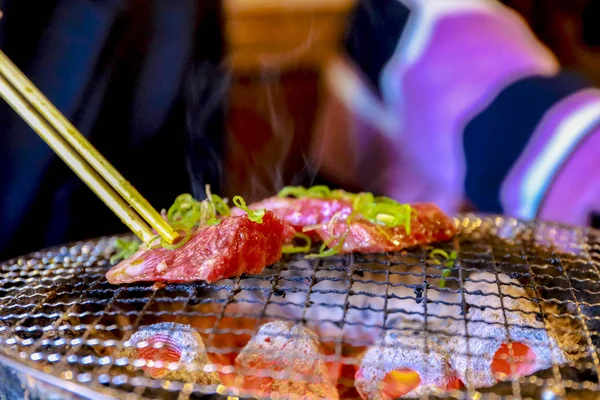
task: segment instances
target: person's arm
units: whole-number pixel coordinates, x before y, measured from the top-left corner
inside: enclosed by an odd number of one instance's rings
[[[347,75],[337,74],[330,81],[333,95],[350,116],[351,127],[331,121],[328,130],[320,130],[314,147],[320,151],[322,161],[327,159],[327,145],[354,162],[353,169],[345,169],[357,184],[404,201],[434,201],[451,213],[457,210],[463,199],[468,198],[480,211],[503,212],[525,218],[540,217],[558,220],[557,211],[576,201],[564,199],[551,208],[553,193],[560,193],[559,176],[585,161],[574,161],[584,155],[573,143],[563,148],[558,158],[552,139],[561,141],[560,127],[548,127],[547,119],[554,114],[562,124],[577,121],[567,131],[574,132],[579,125],[587,133],[594,127],[593,105],[566,106],[569,110],[561,114],[558,110],[583,95],[592,105],[595,93],[584,80],[561,71],[553,55],[537,41],[518,15],[498,3],[484,0],[466,1],[445,0],[393,2],[397,8],[397,23],[403,27],[392,52],[389,44],[376,42],[376,32],[390,31],[381,25],[394,23],[377,15],[379,0],[360,1],[349,30],[353,39],[347,41]],[[523,164],[547,163],[543,186],[524,183]],[[536,198],[535,212],[525,212],[522,203],[529,198],[514,193],[526,193],[518,187],[526,187],[530,197]],[[534,155],[532,149],[539,148],[540,132],[547,132],[544,144],[554,156]],[[582,222],[580,218],[563,213],[566,222]],[[570,140],[577,144],[588,135],[580,134]],[[377,57],[359,51],[366,48],[378,53]],[[338,146],[347,143],[355,144],[342,152]],[[324,165],[324,174],[334,170]],[[573,210],[574,215],[588,212]],[[382,166],[374,167],[376,158]],[[366,157],[370,149],[376,150]]]
[[[577,84],[571,79],[564,79],[561,83],[557,77],[554,82],[554,88],[562,87],[563,93],[568,87],[580,89],[562,96],[536,118],[535,127],[525,145],[519,149],[517,159],[506,172],[494,194],[499,194],[502,209],[508,214],[527,219],[536,218],[580,225],[591,225],[593,213],[600,212],[600,90],[592,88],[581,88],[584,84]],[[531,106],[528,110],[529,116],[534,114]]]

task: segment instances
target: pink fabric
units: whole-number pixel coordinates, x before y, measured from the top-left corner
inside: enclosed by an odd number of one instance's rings
[[[501,199],[505,214],[517,217],[528,217],[519,214],[519,210],[522,205],[522,190],[526,174],[543,151],[546,145],[566,118],[592,101],[597,101],[600,96],[600,92],[596,89],[589,89],[578,92],[555,105],[546,113],[523,152],[505,180],[501,189]],[[585,210],[575,211],[573,205],[580,200],[570,199],[576,193],[579,197],[579,192],[566,192],[554,188],[552,192],[552,200],[538,216],[541,216],[563,222],[580,223],[586,218],[580,215],[575,215]],[[578,182],[579,189],[583,188],[584,181],[589,180],[589,176],[585,173],[581,176],[566,176],[573,172],[585,172],[577,166],[588,161],[582,160],[570,160],[567,169],[563,171],[561,179],[553,182],[554,186],[561,187],[562,183],[569,181]],[[585,151],[580,150],[569,156],[573,157],[600,157],[600,146],[596,150],[585,144]],[[572,187],[571,182],[564,187]],[[592,169],[588,171],[600,171]]]
[[[600,126],[598,126],[580,144],[558,173],[543,200],[537,216],[541,219],[577,225],[589,225],[591,212],[600,210]]]
[[[454,214],[463,202],[465,169],[462,141],[462,132],[469,120],[486,107],[503,88],[517,80],[534,75],[552,75],[558,71],[556,60],[534,37],[515,13],[507,10],[493,15],[480,11],[468,11],[449,14],[435,22],[430,40],[414,65],[405,66],[401,51],[387,64],[381,81],[383,93],[398,93],[398,99],[387,95],[381,106],[387,113],[396,116],[402,127],[390,132],[380,132],[374,128],[374,123],[360,117],[360,100],[343,103],[333,98],[321,119],[312,151],[313,157],[321,165],[324,175],[355,187],[384,194],[404,202],[435,202],[448,214]],[[363,79],[357,71],[346,85],[355,85]]]
[[[399,85],[402,99],[391,99],[387,106],[396,108],[403,123],[403,131],[397,133],[389,145],[389,150],[396,158],[387,171],[387,180],[384,190],[387,195],[404,202],[433,201],[448,213],[455,213],[462,202],[465,172],[462,138],[462,132],[469,120],[486,107],[503,88],[515,81],[531,75],[548,75],[554,73],[554,69],[548,70],[548,60],[539,58],[541,46],[519,20],[510,13],[494,15],[474,11],[467,13],[451,15],[439,21],[434,29],[432,40],[420,59],[405,71],[400,64],[400,60],[393,60],[389,67],[387,83]]]

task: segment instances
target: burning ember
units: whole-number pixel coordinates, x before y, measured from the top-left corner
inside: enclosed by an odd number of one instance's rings
[[[356,375],[356,385],[361,396],[365,399],[395,399],[400,397],[417,398],[436,389],[446,390],[459,388],[461,384],[455,373],[450,366],[449,361],[450,356],[444,349],[444,343],[433,335],[426,336],[422,334],[422,324],[417,321],[405,320],[398,324],[400,329],[391,329],[386,331],[382,339],[368,350]]]
[[[143,328],[132,335],[129,341],[131,345],[122,350],[120,357],[126,357],[131,360],[140,359],[146,363],[141,367],[150,377],[155,378],[193,382],[208,385],[221,383],[217,372],[206,372],[202,369],[211,363],[209,359],[202,339],[198,332],[187,325],[172,323],[160,323]]]
[[[325,356],[318,339],[314,333],[300,325],[289,322],[277,321],[264,324],[235,360],[237,376],[236,386],[256,396],[275,398],[287,398],[318,399],[322,398],[333,399],[338,399],[338,394],[334,384],[339,376],[329,368],[324,360]]]
[[[560,349],[554,336],[546,330],[543,322],[538,319],[539,305],[532,301],[519,283],[504,274],[477,273],[470,275],[470,280],[464,284],[466,302],[469,307],[466,328],[464,322],[452,323],[450,330],[454,332],[449,344],[452,353],[458,355],[451,359],[451,364],[466,385],[472,387],[488,387],[494,385],[498,379],[505,379],[514,376],[525,376],[537,371],[548,368],[555,364],[565,364],[568,360],[564,352]],[[468,341],[466,337],[467,331],[469,336]]]

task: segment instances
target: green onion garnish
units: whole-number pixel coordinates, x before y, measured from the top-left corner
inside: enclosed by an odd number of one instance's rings
[[[193,229],[198,227],[218,224],[222,218],[230,215],[230,210],[226,202],[221,197],[210,192],[210,186],[206,184],[206,200],[200,201],[196,200],[191,194],[183,194],[177,197],[167,213],[167,220],[173,228],[184,233],[185,237],[176,243],[171,245],[161,240],[160,245],[167,249],[172,250],[181,247],[190,239]]]
[[[304,240],[305,244],[302,246],[287,245],[282,247],[282,253],[286,254],[299,253],[305,252],[306,253],[310,251],[312,243],[312,241],[310,237],[302,233],[297,232],[294,237],[299,239]]]
[[[202,201],[195,200],[191,194],[183,194],[177,197],[167,213],[167,220],[174,229],[181,230],[187,234],[189,230],[195,227],[209,225],[216,225],[222,218],[230,215],[230,210],[225,201],[220,196],[212,194],[208,185],[206,186],[207,199]]]
[[[298,198],[306,197],[321,198],[331,198],[332,192],[327,186],[323,185],[318,185],[309,188],[305,188],[301,186],[291,186],[285,187],[278,193],[278,197],[287,197],[292,196]]]
[[[330,190],[327,186],[320,185],[307,188],[300,186],[291,186],[283,188],[278,195],[280,197],[288,197],[290,196],[298,198],[307,197],[318,198],[343,199],[352,201],[353,213],[352,217],[359,215],[363,218],[375,224],[387,227],[392,227],[403,226],[407,234],[410,234],[411,229],[410,225],[414,210],[407,204],[402,204],[390,198],[381,196],[376,197],[371,193],[366,192],[354,194],[339,190]]]
[[[305,258],[319,258],[331,256],[335,255],[341,252],[346,238],[350,230],[350,225],[351,221],[350,217],[346,217],[347,228],[343,235],[339,236],[333,236],[333,222],[341,215],[338,211],[331,219],[329,223],[329,232],[332,236],[322,244],[320,248],[319,253],[315,254],[309,255]],[[333,247],[328,249],[328,244],[337,239],[338,243]]]
[[[441,288],[445,288],[446,283],[446,279],[450,276],[451,272],[451,268],[447,268],[443,270],[442,275],[442,279],[440,280],[439,287]]]
[[[248,218],[253,222],[262,223],[263,221],[262,219],[265,214],[265,209],[253,210],[249,209],[244,200],[241,196],[234,196],[232,202],[239,208],[243,210],[248,214]]]
[[[189,230],[201,220],[203,212],[202,203],[193,198],[191,194],[182,194],[177,197],[173,205],[169,209],[167,213],[167,219],[171,226],[176,229]]]
[[[332,237],[324,242],[319,249],[319,253],[315,254],[307,255],[306,258],[320,258],[332,256],[338,254],[342,250],[344,242],[346,235],[342,235],[344,236],[340,237],[338,243],[334,247],[330,248],[327,247],[332,241],[338,239],[337,237]]]
[[[437,255],[439,255],[445,259],[449,259],[450,257],[447,252],[441,249],[435,249],[431,251],[429,255],[430,257],[434,257]]]
[[[446,279],[450,276],[451,272],[451,268],[454,267],[457,255],[455,251],[451,251],[449,255],[446,251],[439,249],[433,249],[429,254],[430,259],[428,261],[436,265],[441,265],[442,261],[433,257],[439,256],[443,259],[443,263],[446,268],[442,272],[442,273],[439,285],[440,288],[444,288],[446,284]]]
[[[217,213],[223,217],[227,217],[230,216],[230,209],[226,203],[220,196],[213,194],[212,194],[211,198],[211,202],[213,205],[215,209],[216,213]]]
[[[172,250],[180,247],[187,243],[191,237],[194,228],[210,225],[214,225],[220,222],[221,218],[230,216],[230,210],[226,201],[219,196],[211,193],[209,185],[206,185],[206,191],[207,199],[202,201],[198,201],[190,194],[186,193],[178,196],[168,210],[166,214],[167,222],[176,230],[182,232],[185,236],[176,243],[170,245],[163,240],[157,241],[152,248],[161,246],[167,249]],[[117,253],[111,257],[110,262],[112,263],[129,257],[138,250],[141,244],[138,240],[133,240],[117,239],[116,244]],[[160,236],[156,236],[146,243],[147,246],[154,242]]]
[[[118,261],[123,260],[128,258],[136,252],[137,252],[141,244],[141,242],[136,239],[126,240],[128,239],[122,239],[120,238],[115,241],[116,253],[109,260],[112,265]]]

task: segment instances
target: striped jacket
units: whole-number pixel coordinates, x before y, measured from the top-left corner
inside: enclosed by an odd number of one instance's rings
[[[321,118],[312,150],[313,157],[321,166],[324,176],[333,177],[344,183],[387,195],[406,202],[434,201],[451,214],[467,201],[480,211],[502,213],[526,219],[538,218],[582,225],[589,224],[595,211],[600,211],[600,92],[581,77],[562,69],[553,54],[538,41],[518,14],[494,0],[361,0],[351,18],[343,55],[332,62],[327,73],[330,100]]]

